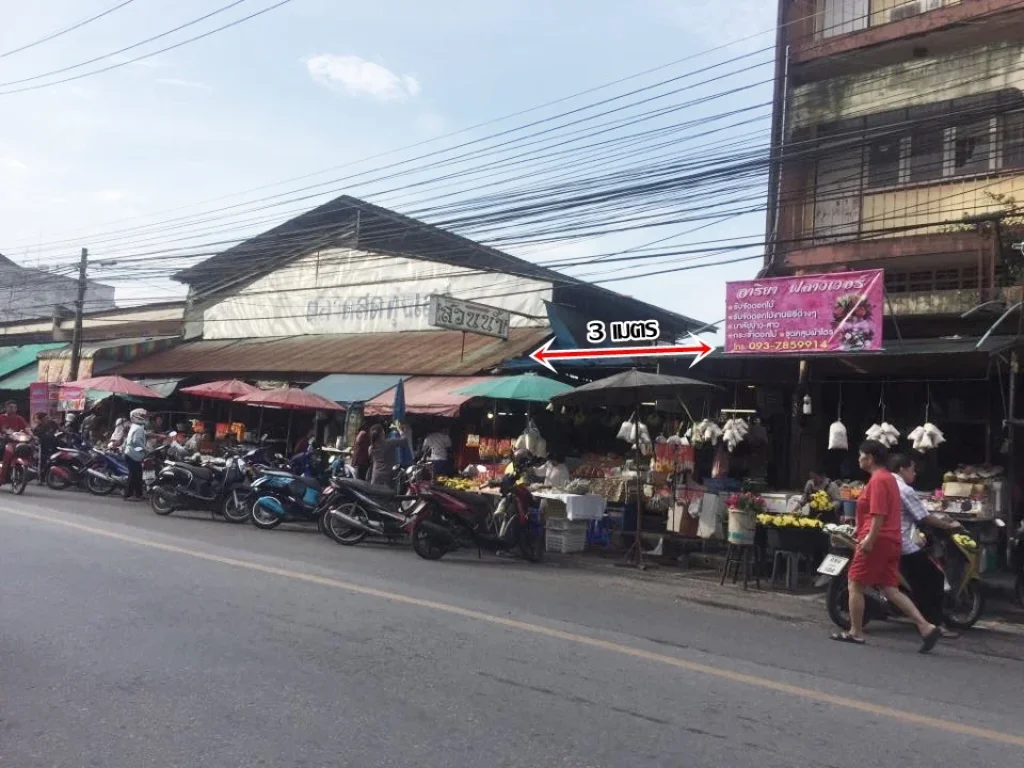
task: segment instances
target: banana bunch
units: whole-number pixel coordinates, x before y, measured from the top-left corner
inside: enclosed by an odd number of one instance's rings
[[[977,550],[978,546],[977,542],[973,538],[968,535],[960,533],[961,534],[953,534],[952,538],[959,546],[968,551],[973,552]]]
[[[448,489],[462,491],[475,491],[478,487],[478,483],[472,480],[455,477],[439,477],[436,481],[437,484]]]
[[[793,528],[822,529],[823,525],[821,521],[813,518],[790,515],[779,515],[763,514],[756,517],[757,522],[764,526],[780,528]]]
[[[828,511],[833,509],[835,505],[831,497],[827,491],[819,490],[812,494],[809,505],[812,510],[819,513]]]

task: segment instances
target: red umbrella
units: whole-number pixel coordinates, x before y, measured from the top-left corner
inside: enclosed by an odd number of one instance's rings
[[[182,393],[213,399],[232,401],[244,396],[257,394],[261,390],[242,381],[232,379],[205,383],[180,389]]]
[[[109,375],[78,380],[71,382],[65,382],[62,387],[76,388],[141,398],[164,399],[161,395],[151,389],[131,380],[115,375]]]
[[[301,389],[285,387],[261,391],[237,398],[236,402],[254,406],[273,407],[291,410],[311,410],[340,411],[345,410],[340,405],[316,394]]]

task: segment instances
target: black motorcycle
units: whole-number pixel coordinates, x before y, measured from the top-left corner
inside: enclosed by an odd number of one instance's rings
[[[323,532],[339,544],[350,546],[359,544],[369,536],[382,538],[390,543],[396,542],[406,535],[406,528],[410,520],[415,497],[401,494],[398,489],[404,490],[428,471],[425,465],[417,464],[404,471],[400,471],[398,488],[376,485],[350,477],[338,476],[331,479],[330,487],[325,489],[322,504],[325,510]]]
[[[222,463],[214,462],[203,464],[197,461],[166,461],[149,490],[152,509],[157,515],[168,515],[179,509],[205,509],[210,511],[212,516],[219,514],[232,523],[243,523],[249,518],[250,512],[248,501],[251,490],[246,478],[246,468],[244,460],[237,456],[231,456]]]

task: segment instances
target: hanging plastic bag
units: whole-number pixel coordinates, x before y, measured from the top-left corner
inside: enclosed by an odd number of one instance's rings
[[[849,450],[849,442],[846,427],[838,420],[831,424],[829,429],[828,450]]]
[[[630,419],[622,422],[617,434],[617,439],[625,442],[632,443],[635,439],[635,426],[631,417]]]

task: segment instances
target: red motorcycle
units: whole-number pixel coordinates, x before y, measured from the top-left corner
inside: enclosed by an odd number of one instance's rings
[[[22,495],[26,488],[31,477],[38,473],[38,465],[37,446],[34,440],[24,433],[17,433],[9,436],[4,444],[3,450],[6,450],[6,443],[14,443],[14,454],[9,469],[9,475],[7,480],[10,484],[10,491],[16,495]]]
[[[491,486],[500,488],[501,500],[496,510],[486,496],[444,488],[423,480],[411,486],[409,493],[417,497],[408,527],[415,552],[426,560],[438,560],[448,553],[464,547],[476,547],[479,557],[484,552],[517,552],[529,562],[538,562],[543,558],[544,533],[534,499],[528,488],[518,482],[524,471],[517,468],[516,473],[504,476],[500,481],[492,481]]]

